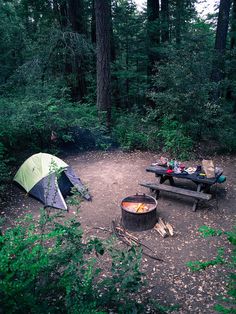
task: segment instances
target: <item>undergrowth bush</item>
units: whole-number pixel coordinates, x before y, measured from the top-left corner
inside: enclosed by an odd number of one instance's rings
[[[100,270],[95,267],[96,262],[95,253],[101,255],[104,253],[103,244],[97,239],[93,239],[85,244],[82,240],[82,231],[77,221],[67,221],[63,223],[56,221],[55,218],[49,218],[44,211],[38,224],[31,219],[32,218],[20,222],[17,226],[12,229],[7,230],[0,238],[0,288],[1,310],[7,313],[17,313],[21,312],[42,313],[102,313],[102,291],[98,292],[98,285],[94,281],[95,277],[98,277]],[[103,307],[105,308],[108,304],[104,302]]]
[[[3,144],[0,141],[0,175],[1,173],[0,180],[0,195],[4,193],[6,188],[6,182],[9,180],[10,176],[10,172],[9,168],[7,164],[7,158],[5,157],[6,151],[6,150]]]
[[[159,136],[161,143],[162,141],[163,150],[166,152],[170,152],[173,157],[177,157],[183,159],[187,159],[191,156],[191,152],[193,147],[193,141],[191,137],[186,135],[186,131],[184,126],[179,124],[178,121],[172,120],[171,121],[171,116],[169,117],[165,116],[162,120],[162,124],[158,133],[158,138]]]
[[[4,313],[84,313],[90,314],[95,313],[145,313],[145,307],[148,302],[136,302],[135,294],[141,295],[140,290],[144,284],[140,270],[141,250],[133,248],[125,250],[117,249],[113,239],[103,242],[96,238],[85,241],[83,237],[83,233],[79,222],[75,220],[67,220],[61,215],[50,215],[42,209],[39,221],[35,221],[30,215],[17,223],[15,227],[0,232],[0,311]],[[102,269],[98,266],[104,264],[103,257],[107,260],[110,255],[111,264]],[[164,313],[163,309],[158,311],[154,313]]]
[[[163,141],[163,147],[171,152],[174,150],[186,154],[190,151],[193,151],[192,147],[202,141],[208,143],[212,141],[217,142],[217,147],[213,147],[218,151],[231,152],[235,151],[236,147],[235,138],[236,138],[235,115],[234,103],[225,97],[231,83],[226,80],[216,83],[211,81],[212,55],[212,45],[207,39],[209,35],[199,24],[190,38],[177,48],[171,45],[168,46],[168,61],[157,64],[152,88],[148,95],[155,104],[149,109],[150,121],[154,120],[159,127],[159,134]],[[218,100],[213,99],[212,95],[217,88],[221,91],[221,96]]]
[[[148,149],[148,136],[147,132],[144,131],[145,127],[145,126],[144,122],[143,122],[140,114],[133,112],[135,113],[130,113],[126,112],[128,113],[119,114],[115,123],[115,127],[113,129],[113,135],[120,145],[122,149],[126,150],[139,149]]]
[[[0,97],[0,140],[10,153],[27,150],[36,151],[45,149],[49,149],[53,146],[51,140],[51,131],[56,132],[60,138],[63,138],[67,141],[71,140],[68,134],[68,129],[75,126],[86,128],[100,136],[94,137],[100,142],[105,129],[100,125],[97,115],[97,110],[95,105],[78,103],[72,103],[68,98],[65,91],[56,86],[52,86],[45,88],[41,88],[41,96],[38,95],[39,91],[31,94],[23,95],[16,94],[9,97]]]
[[[225,259],[225,251],[224,247],[218,249],[218,254],[214,259],[207,261],[191,261],[187,263],[187,266],[193,271],[205,270],[207,267],[222,264],[227,264],[228,266],[229,272],[227,280],[227,295],[223,296],[219,299],[219,303],[215,305],[214,309],[218,312],[226,314],[235,314],[236,312],[235,308],[236,304],[236,277],[235,273],[236,263],[236,227],[234,227],[232,231],[228,232],[224,232],[220,230],[216,230],[211,228],[207,226],[203,226],[198,229],[203,237],[216,236],[226,235],[228,240],[233,247],[229,259]]]
[[[177,157],[183,159],[190,158],[194,143],[190,136],[187,135],[186,128],[173,119],[169,116],[165,116],[157,122],[157,110],[148,108],[145,114],[135,112],[120,114],[116,121],[113,131],[113,135],[123,149],[128,150],[136,149],[145,150],[160,150],[171,153],[173,157]]]

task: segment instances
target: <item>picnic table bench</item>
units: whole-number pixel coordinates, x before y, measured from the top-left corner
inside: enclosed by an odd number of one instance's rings
[[[192,209],[196,211],[199,201],[199,200],[203,200],[208,201],[213,197],[210,193],[210,187],[217,182],[218,179],[222,172],[217,174],[214,178],[208,178],[204,176],[200,176],[199,171],[192,174],[184,173],[174,173],[176,172],[167,173],[167,168],[160,166],[149,166],[145,171],[154,173],[156,177],[160,178],[160,182],[143,182],[139,185],[149,188],[151,192],[155,192],[157,199],[159,196],[160,191],[164,191],[185,196],[194,198],[195,200]],[[195,183],[197,187],[196,191],[190,190],[192,189],[176,187],[175,184],[174,178],[190,180]],[[170,185],[163,184],[168,180]]]

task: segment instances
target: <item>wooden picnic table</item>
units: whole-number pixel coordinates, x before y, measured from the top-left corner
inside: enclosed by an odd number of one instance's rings
[[[160,178],[160,182],[144,183],[140,183],[140,185],[149,188],[151,191],[156,193],[156,198],[158,198],[160,191],[164,191],[191,197],[195,199],[192,210],[194,211],[197,209],[198,203],[200,199],[209,201],[213,196],[209,194],[211,186],[216,183],[218,179],[222,172],[218,173],[214,178],[208,178],[204,176],[201,176],[199,172],[194,172],[193,174],[183,173],[174,173],[176,172],[167,173],[168,168],[160,166],[156,166],[150,165],[152,166],[147,167],[145,171],[154,173],[156,177]],[[186,188],[180,188],[175,186],[174,178],[189,180],[196,184],[196,191]],[[168,180],[170,185],[163,184]]]

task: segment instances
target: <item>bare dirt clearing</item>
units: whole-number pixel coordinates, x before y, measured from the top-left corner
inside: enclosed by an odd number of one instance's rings
[[[188,198],[161,193],[158,203],[157,211],[158,215],[163,218],[174,226],[175,233],[174,237],[163,238],[154,230],[134,233],[137,238],[155,251],[156,255],[165,260],[162,264],[147,257],[143,257],[142,269],[147,275],[148,288],[145,292],[163,304],[180,304],[180,309],[175,313],[215,313],[213,307],[219,300],[219,296],[225,293],[227,266],[221,265],[208,267],[205,271],[191,273],[186,266],[186,262],[196,260],[208,260],[214,258],[217,254],[217,248],[226,244],[224,237],[201,238],[198,231],[199,226],[205,225],[226,231],[230,230],[235,222],[236,183],[236,157],[219,157],[214,160],[215,165],[223,168],[227,179],[226,183],[211,188],[215,197],[209,202],[200,204],[199,208],[195,213],[191,209],[194,200]],[[137,193],[148,193],[148,190],[138,185],[140,181],[155,181],[154,175],[146,172],[145,168],[160,157],[156,154],[147,152],[125,153],[121,152],[90,152],[64,158],[72,166],[76,173],[87,186],[93,197],[93,202],[84,201],[81,205],[79,212],[79,219],[86,235],[95,235],[103,238],[109,235],[93,227],[99,227],[110,228],[112,220],[121,218],[120,202],[124,197]],[[40,203],[28,196],[16,186],[12,186],[10,203],[1,209],[1,216],[5,216],[8,221],[14,222],[16,218],[32,212],[36,218],[39,214]],[[231,249],[229,244],[226,248],[226,255]],[[198,161],[191,161],[189,165],[196,165]],[[69,210],[68,216],[74,215],[73,210]]]

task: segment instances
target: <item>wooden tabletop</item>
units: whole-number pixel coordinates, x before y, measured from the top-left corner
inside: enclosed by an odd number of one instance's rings
[[[183,179],[187,179],[193,181],[197,183],[201,183],[211,185],[217,182],[217,180],[222,173],[218,174],[216,177],[212,178],[207,178],[204,176],[199,176],[199,174],[200,173],[196,172],[192,174],[174,173],[175,172],[169,173],[166,172],[168,168],[167,168],[160,166],[152,166],[152,165],[146,168],[146,170],[147,172],[151,172],[161,176],[169,176],[178,178]]]

